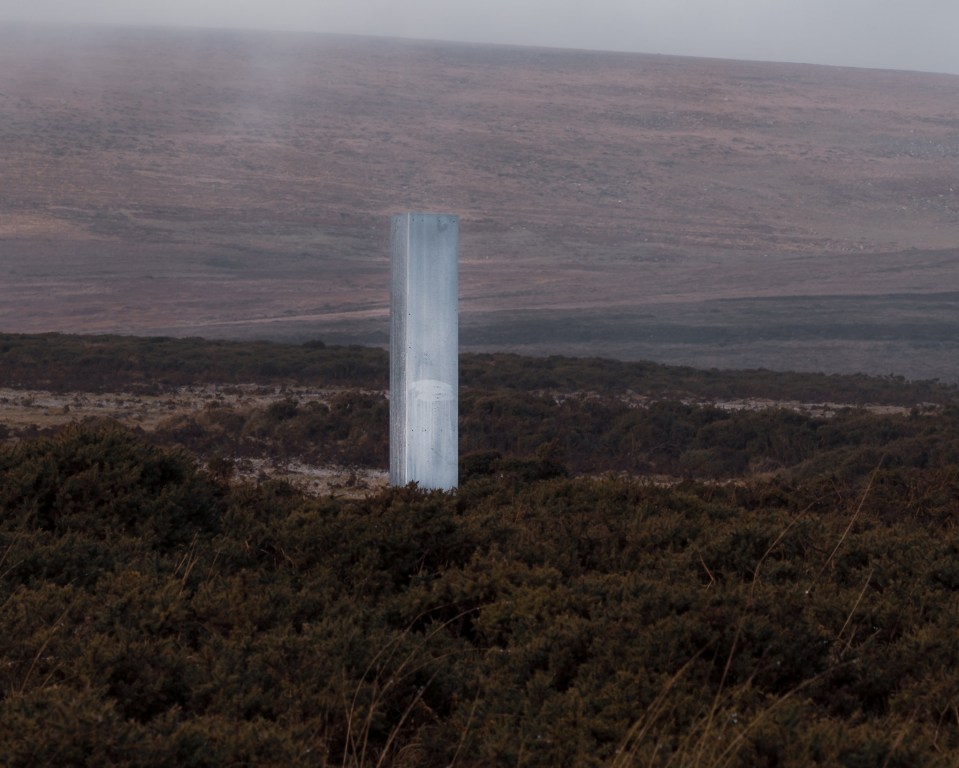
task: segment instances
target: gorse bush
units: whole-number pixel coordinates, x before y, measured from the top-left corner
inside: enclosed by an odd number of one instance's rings
[[[832,473],[724,484],[691,482],[661,485],[614,477],[570,478],[548,453],[522,460],[491,452],[472,456],[469,475],[455,495],[394,488],[362,499],[309,498],[282,482],[228,485],[203,471],[184,453],[155,447],[129,431],[76,427],[2,450],[0,460],[0,763],[5,765],[654,766],[953,766],[959,761],[959,526],[959,474],[953,465],[877,462],[867,473]],[[305,408],[295,404],[261,414],[273,431],[294,426]]]
[[[707,479],[726,479],[787,470],[794,478],[815,478],[829,473],[847,480],[868,475],[878,466],[927,470],[959,464],[959,408],[942,408],[927,413],[882,415],[851,409],[827,418],[776,408],[734,411],[667,400],[638,407],[617,397],[573,396],[558,402],[553,395],[467,389],[462,392],[459,417],[460,447],[466,474],[476,471],[477,456],[496,456],[505,461],[528,462],[531,457],[552,461],[576,473],[622,472]],[[380,468],[388,464],[389,403],[383,394],[344,389],[326,402],[299,403],[288,398],[260,408],[238,410],[219,405],[166,420],[155,433],[157,442],[182,445],[207,457],[217,454],[240,457],[267,454],[275,458],[300,458],[316,464],[332,463]]]
[[[312,342],[301,345],[254,342],[215,341],[196,338],[178,339],[166,337],[143,338],[110,335],[81,336],[51,333],[31,335],[0,334],[0,381],[7,386],[86,391],[132,390],[146,392],[157,392],[177,386],[211,383],[282,382],[296,379],[305,383],[321,380],[325,385],[382,388],[388,387],[388,358],[383,350],[356,346],[327,348],[323,343]]]
[[[389,378],[388,353],[383,349],[354,346],[328,346],[316,340],[299,345],[259,341],[247,342],[165,337],[144,338],[112,335],[84,336],[50,333],[30,335],[0,333],[0,385],[58,390],[156,392],[182,385],[240,383],[283,383],[295,381],[304,386],[317,385],[386,390]],[[661,399],[708,400],[754,397],[809,402],[835,402],[859,405],[874,403],[909,406],[924,403],[959,404],[959,387],[935,382],[909,382],[893,377],[775,372],[763,370],[740,371],[704,370],[646,362],[628,362],[596,358],[531,358],[508,354],[461,354],[460,359],[460,385],[475,390],[590,392],[606,395],[639,394]]]

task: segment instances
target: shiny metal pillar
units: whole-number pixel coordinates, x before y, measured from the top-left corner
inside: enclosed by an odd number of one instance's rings
[[[458,485],[458,217],[447,214],[409,213],[393,216],[391,232],[392,267],[391,276],[390,483],[399,487],[415,481],[421,488],[450,490]]]

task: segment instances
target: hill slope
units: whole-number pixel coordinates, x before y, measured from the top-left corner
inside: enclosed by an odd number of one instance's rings
[[[0,31],[0,176],[0,243],[7,276],[0,288],[0,328],[6,331],[110,331],[384,342],[386,330],[388,216],[405,209],[446,209],[461,214],[463,343],[475,347],[610,355],[706,365],[890,373],[957,380],[959,196],[954,179],[959,147],[959,77],[922,74],[632,55],[315,36],[226,32],[2,27]]]
[[[826,475],[813,482],[663,487],[626,480],[476,478],[451,496],[394,488],[358,501],[304,498],[282,482],[228,487],[196,469],[183,452],[163,452],[122,431],[73,427],[52,438],[0,449],[0,686],[0,759],[8,766],[70,765],[551,766],[950,766],[959,755],[957,645],[949,641],[957,622],[956,466],[906,473],[892,469],[844,483]]]

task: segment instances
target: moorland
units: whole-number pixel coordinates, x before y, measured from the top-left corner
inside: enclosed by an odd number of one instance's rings
[[[461,357],[461,486],[451,493],[385,487],[388,360],[380,348],[191,339],[9,334],[0,336],[0,753],[4,765],[603,766],[843,766],[847,768],[953,766],[959,758],[959,525],[959,392],[955,386],[887,377],[692,369],[612,360],[477,353]],[[338,467],[334,480],[319,488],[307,472],[276,474],[275,469]]]
[[[389,216],[404,210],[448,210],[461,216],[461,338],[466,349],[644,359],[708,367],[875,373],[957,381],[959,196],[955,174],[959,147],[959,78],[945,75],[641,55],[313,35],[196,30],[42,27],[0,26],[0,258],[0,329],[9,332],[82,332],[386,344]]]
[[[557,766],[944,768],[959,765],[959,330],[958,78],[916,73],[280,33],[0,25],[0,714],[2,765]],[[454,211],[461,219],[460,487],[449,494],[388,486],[388,216],[414,209]]]

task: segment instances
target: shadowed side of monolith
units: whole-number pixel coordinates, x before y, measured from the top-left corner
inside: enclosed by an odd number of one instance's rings
[[[458,485],[458,217],[448,214],[409,213],[393,216],[391,232],[392,267],[391,283],[390,483],[401,486],[413,482],[424,488],[450,490]]]

